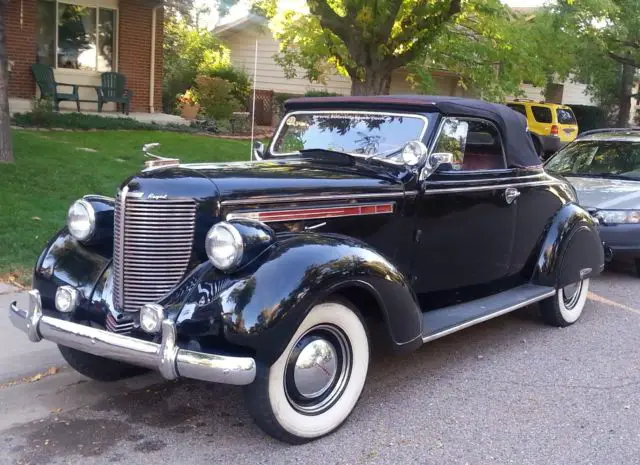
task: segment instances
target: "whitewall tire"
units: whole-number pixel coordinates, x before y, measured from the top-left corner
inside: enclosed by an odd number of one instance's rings
[[[359,399],[366,380],[370,356],[369,340],[365,324],[358,312],[347,303],[335,301],[318,304],[311,309],[282,354],[271,367],[258,367],[257,379],[245,389],[248,409],[256,422],[265,432],[282,441],[297,444],[319,438],[336,430],[346,420]]]
[[[546,323],[554,326],[565,327],[574,323],[579,319],[582,314],[587,298],[589,286],[589,278],[576,283],[560,288],[554,296],[541,302],[540,305],[541,314]]]

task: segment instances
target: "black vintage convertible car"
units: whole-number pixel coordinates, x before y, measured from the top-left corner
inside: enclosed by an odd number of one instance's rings
[[[45,339],[55,342],[71,367],[96,380],[116,380],[149,368],[159,370],[167,380],[181,377],[245,386],[248,410],[262,430],[281,440],[300,444],[338,429],[353,409],[365,384],[373,339],[399,352],[413,351],[424,343],[539,301],[542,318],[551,325],[568,326],[581,317],[591,279],[603,269],[603,250],[593,218],[576,204],[576,192],[564,179],[544,173],[521,115],[504,106],[450,97],[389,96],[293,99],[286,104],[287,112],[268,148],[255,145],[255,163],[181,164],[178,160],[158,159],[120,185],[115,198],[88,195],[72,204],[65,227],[49,242],[36,263],[28,309],[11,304],[11,320],[35,342]]]

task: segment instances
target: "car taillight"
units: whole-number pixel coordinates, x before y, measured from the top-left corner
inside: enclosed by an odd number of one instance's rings
[[[551,128],[550,133],[551,131],[551,135],[558,135],[559,131],[559,129],[557,125],[552,125]]]

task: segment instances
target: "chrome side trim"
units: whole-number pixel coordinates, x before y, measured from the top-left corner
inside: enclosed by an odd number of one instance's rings
[[[250,219],[266,223],[326,219],[389,214],[393,214],[395,209],[395,202],[386,202],[384,203],[378,203],[335,205],[324,207],[316,207],[312,206],[308,207],[279,210],[270,209],[266,210],[246,210],[233,212],[226,215],[226,220],[241,219]]]
[[[426,189],[422,192],[425,195],[432,195],[446,193],[456,193],[475,192],[496,190],[514,187],[514,188],[521,187],[530,187],[543,186],[558,185],[562,182],[555,180],[547,180],[545,181],[538,181],[521,183],[496,184],[485,186],[478,186],[460,187],[448,188]]]
[[[99,200],[111,202],[115,202],[115,198],[96,194],[88,194],[81,197],[85,200]]]
[[[159,344],[48,316],[42,314],[40,293],[36,290],[30,290],[29,310],[21,309],[15,301],[10,305],[9,316],[14,326],[28,334],[30,340],[36,342],[42,339],[95,355],[157,370],[167,379],[174,379],[178,377],[184,377],[213,382],[237,385],[248,385],[254,381],[256,374],[256,363],[252,357],[228,356],[190,351],[177,347],[175,322],[167,319],[162,322],[162,343]]]
[[[325,195],[305,196],[269,197],[258,197],[230,200],[223,200],[221,203],[222,206],[247,205],[252,205],[268,203],[291,203],[307,201],[325,201],[342,200],[365,199],[398,198],[411,196],[415,196],[420,192],[416,191],[408,191],[406,192],[374,193],[370,194],[355,194],[335,195],[329,194]]]
[[[299,155],[301,152],[296,152],[278,153],[273,150],[275,142],[279,137],[288,117],[300,114],[309,114],[313,115],[320,114],[342,114],[382,116],[392,116],[410,118],[421,119],[424,124],[421,132],[417,140],[422,141],[427,130],[428,129],[429,121],[424,115],[410,112],[405,113],[399,112],[381,112],[357,110],[342,110],[336,109],[334,110],[318,110],[314,111],[302,110],[286,113],[282,119],[279,126],[270,143],[269,148],[269,152],[274,158],[295,155]]]
[[[423,338],[423,344],[451,334],[464,329],[489,320],[503,315],[537,302],[553,296],[558,292],[554,289],[545,293],[502,309],[490,314],[482,316],[436,333]]]
[[[480,178],[464,180],[465,179],[453,180],[431,181],[427,180],[425,185],[448,185],[467,184],[478,183],[478,184],[490,182],[513,181],[524,180],[528,180],[540,178],[544,178],[546,175],[546,173],[542,172],[537,174],[520,176],[499,177],[491,178]]]

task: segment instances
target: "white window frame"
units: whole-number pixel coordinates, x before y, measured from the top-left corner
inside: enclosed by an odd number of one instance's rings
[[[116,33],[114,39],[114,66],[112,66],[112,72],[118,72],[119,58],[119,35],[120,29],[119,18],[119,10],[117,2],[113,1],[65,0],[52,0],[55,4],[55,44],[54,48],[55,52],[53,69],[57,71],[89,75],[98,75],[107,71],[98,71],[98,43],[96,43],[96,58],[94,70],[87,70],[67,68],[58,68],[58,61],[59,33],[59,4],[70,5],[75,5],[96,9],[96,40],[99,40],[99,15],[101,9],[115,12]]]

